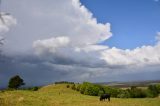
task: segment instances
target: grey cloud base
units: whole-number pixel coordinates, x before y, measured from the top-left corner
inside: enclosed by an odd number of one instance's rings
[[[87,65],[84,66],[83,63],[79,64],[75,64],[67,62],[67,64],[61,64],[51,61],[42,60],[35,56],[36,57],[31,56],[25,57],[21,56],[13,57],[5,57],[1,58],[0,65],[1,68],[0,73],[0,80],[1,85],[0,87],[6,87],[8,83],[9,78],[13,76],[14,75],[20,75],[25,81],[27,86],[45,85],[47,84],[54,83],[54,81],[64,81],[62,80],[69,81],[81,82],[85,81],[98,82],[119,81],[146,80],[152,80],[160,78],[160,74],[159,70],[160,66],[151,66],[135,69],[137,68],[128,69],[130,68],[122,68],[116,67],[108,68],[108,66],[104,67],[87,67]],[[68,61],[64,59],[63,61]]]

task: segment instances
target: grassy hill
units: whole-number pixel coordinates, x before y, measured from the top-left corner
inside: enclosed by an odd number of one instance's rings
[[[135,99],[125,99],[111,98],[111,100],[109,103],[108,101],[102,102],[99,101],[99,98],[100,97],[83,95],[78,92],[74,91],[69,88],[68,87],[67,89],[65,84],[60,84],[56,85],[50,85],[43,87],[37,91],[30,91],[24,90],[10,91],[0,92],[0,106],[107,106],[105,105],[110,106],[159,106],[160,102],[160,98],[153,98]]]

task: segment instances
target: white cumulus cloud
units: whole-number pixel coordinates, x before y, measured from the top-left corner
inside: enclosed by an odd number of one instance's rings
[[[8,52],[12,52],[14,47],[14,51],[25,51],[31,49],[32,49],[32,43],[38,40],[43,39],[41,40],[46,39],[54,37],[67,36],[70,40],[70,44],[74,46],[76,45],[79,46],[91,44],[95,44],[111,37],[112,35],[110,28],[110,23],[105,23],[105,24],[97,22],[96,18],[94,18],[92,13],[83,5],[81,4],[79,0],[47,0],[43,1],[35,0],[17,0],[17,2],[12,1],[7,3],[8,7],[13,6],[17,7],[16,11],[15,11],[11,9],[10,11],[14,13],[19,23],[12,33],[9,33],[13,36],[8,37],[8,43],[6,46]],[[23,4],[28,4],[30,8],[27,8],[29,7]]]
[[[105,50],[102,52],[101,53],[101,59],[104,59],[106,62],[107,63],[111,65],[122,65],[126,66],[131,65],[138,66],[138,65],[142,66],[151,65],[155,65],[160,64],[160,44],[158,44],[154,46],[146,46],[138,47],[132,50],[125,50],[119,49],[114,47],[107,50]]]
[[[54,53],[58,47],[59,48],[64,47],[68,45],[70,41],[71,40],[67,37],[61,37],[63,36],[59,37],[53,37],[49,39],[42,40],[38,40],[33,43],[33,46],[37,54],[42,54],[42,53],[47,51],[48,53],[48,51],[52,53]]]

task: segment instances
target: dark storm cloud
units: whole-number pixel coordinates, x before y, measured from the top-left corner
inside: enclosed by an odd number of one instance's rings
[[[127,79],[128,80],[142,80],[147,78],[148,79],[155,79],[159,77],[159,67],[158,65],[146,67],[147,68],[139,68],[141,69],[132,68],[132,70],[129,68],[120,68],[118,67],[108,68],[108,66],[104,67],[90,67],[90,63],[87,65],[83,66],[83,63],[78,64],[76,63],[70,62],[72,63],[67,62],[67,64],[59,63],[58,58],[57,56],[56,59],[58,60],[51,61],[43,60],[36,56],[19,56],[12,57],[2,56],[4,57],[0,59],[0,82],[1,87],[7,86],[8,81],[11,76],[19,74],[25,81],[27,86],[36,85],[42,85],[52,83],[55,81],[60,81],[64,80],[73,81],[90,81],[94,82],[101,81],[110,81],[121,80],[123,81]],[[63,58],[59,59],[62,61],[68,61]],[[128,69],[129,70],[131,71],[129,73]],[[143,72],[146,71],[146,73]]]
[[[45,84],[53,82],[57,80],[61,80],[61,78],[65,78],[65,76],[69,73],[66,71],[62,71],[56,67],[56,69],[53,65],[52,67],[48,65],[41,61],[35,60],[35,59],[31,62],[32,59],[24,59],[24,60],[20,57],[10,57],[12,58],[8,58],[2,59],[4,60],[0,62],[0,74],[1,86],[3,85],[7,86],[6,85],[10,77],[14,75],[19,75],[23,77],[25,81],[28,86],[31,85],[36,85]],[[27,58],[32,58],[33,57],[29,57]],[[26,58],[28,57],[24,57]],[[27,61],[28,60],[30,61]]]
[[[87,63],[80,63],[84,61],[79,62],[75,62],[75,60],[72,60],[72,62],[70,62],[69,58],[61,58],[57,57],[45,60],[43,57],[43,59],[36,56],[31,56],[23,55],[25,56],[19,55],[21,56],[10,56],[12,57],[6,56],[1,56],[0,63],[0,74],[1,86],[6,86],[10,77],[17,74],[23,77],[27,85],[39,85],[44,84],[51,83],[55,81],[64,80],[80,81],[81,74],[82,75],[87,73],[87,76],[84,77],[92,76],[92,74],[93,72],[88,71],[88,70],[91,66],[89,62],[88,66]],[[54,61],[49,61],[52,60]]]

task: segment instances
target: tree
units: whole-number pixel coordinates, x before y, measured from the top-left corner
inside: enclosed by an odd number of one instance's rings
[[[157,85],[149,85],[148,87],[149,97],[157,97],[158,95],[158,89]]]
[[[23,85],[25,85],[25,82],[24,84],[23,79],[21,79],[19,75],[15,75],[17,76],[12,76],[14,77],[10,78],[8,88],[11,88],[16,89]]]
[[[93,85],[95,84],[89,84],[91,85],[87,86],[84,93],[85,95],[98,96],[100,90],[99,86]]]
[[[83,83],[80,88],[80,93],[83,94],[84,94],[84,93],[86,89],[91,83],[87,82],[83,82]]]
[[[157,84],[156,87],[159,94],[160,92],[160,84]]]

